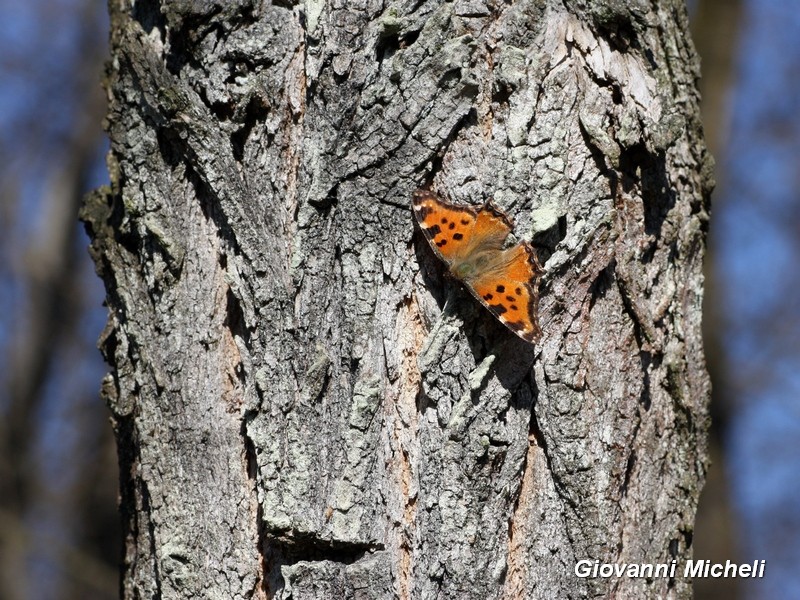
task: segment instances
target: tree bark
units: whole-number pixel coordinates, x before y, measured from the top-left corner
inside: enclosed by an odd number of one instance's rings
[[[101,344],[113,370],[104,383],[120,451],[122,514],[127,533],[122,597],[209,598],[480,598],[691,597],[691,581],[681,578],[578,578],[575,562],[681,562],[691,556],[693,519],[705,471],[708,386],[700,334],[703,259],[711,163],[702,140],[696,88],[698,69],[682,2],[555,1],[355,2],[122,2],[112,3],[112,58],[108,72],[111,187],[89,197],[83,211],[111,314]],[[539,314],[544,337],[534,347],[519,339],[448,278],[412,224],[410,193],[427,184],[455,202],[477,204],[490,197],[514,219],[518,239],[533,239],[544,267]]]

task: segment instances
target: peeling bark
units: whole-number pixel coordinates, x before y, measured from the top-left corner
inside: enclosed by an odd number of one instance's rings
[[[101,347],[114,370],[103,384],[118,438],[126,545],[122,597],[305,598],[586,598],[595,596],[689,598],[691,581],[677,579],[580,579],[573,574],[576,561],[665,562],[690,558],[694,514],[705,471],[708,385],[700,336],[700,303],[711,162],[702,140],[696,88],[698,69],[682,2],[551,1],[359,2],[124,2],[112,3],[112,59],[108,72],[111,187],[87,198],[83,212],[111,311]],[[545,271],[540,290],[541,343],[532,347],[507,330],[442,272],[412,224],[410,192],[429,184],[455,202],[478,204],[490,196],[516,221],[516,235],[537,245]]]

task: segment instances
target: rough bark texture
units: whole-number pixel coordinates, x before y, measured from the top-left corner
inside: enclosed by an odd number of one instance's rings
[[[682,579],[578,579],[575,561],[662,562],[690,557],[695,506],[704,475],[708,387],[699,332],[710,163],[702,139],[695,87],[698,71],[682,1],[553,0],[422,2],[238,2],[112,2],[112,59],[108,73],[111,188],[91,196],[84,209],[99,270],[106,283],[111,317],[102,345],[114,370],[104,386],[113,412],[120,456],[123,517],[127,533],[123,586],[124,598],[584,598],[600,596],[688,598],[692,582]],[[478,203],[491,196],[517,222],[516,236],[537,243],[546,272],[541,285],[540,320],[545,335],[534,348],[519,339],[448,279],[411,223],[410,192],[426,183],[455,202]]]

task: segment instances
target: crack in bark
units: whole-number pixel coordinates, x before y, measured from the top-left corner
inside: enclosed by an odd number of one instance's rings
[[[148,539],[153,579],[155,586],[155,598],[162,598],[162,588],[161,571],[158,559],[158,551],[156,531],[155,525],[152,519],[152,510],[149,490],[145,481],[141,478],[136,478],[138,493],[138,497],[140,497],[142,502],[142,507],[140,511],[137,511],[137,519],[143,517],[147,518]]]

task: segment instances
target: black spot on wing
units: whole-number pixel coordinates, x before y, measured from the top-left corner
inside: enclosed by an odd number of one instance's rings
[[[462,218],[460,221],[462,225],[467,225],[471,222],[467,219]]]
[[[432,237],[435,237],[441,233],[441,229],[438,224],[433,226],[427,229],[428,234]]]
[[[495,288],[498,293],[502,293],[505,291],[505,287],[503,285],[499,285]]]
[[[493,305],[489,305],[490,310],[497,315],[501,315],[506,312],[507,312],[507,308],[504,305],[500,304],[497,304]]]
[[[506,300],[510,301],[508,302],[513,302],[517,299],[513,296],[510,295],[506,296]]]
[[[460,233],[454,233],[452,238],[458,241],[462,240],[464,236]]]
[[[493,299],[493,294],[489,293],[488,293],[483,296],[484,300],[490,301],[489,300]]]
[[[521,288],[519,287],[518,286],[515,290],[515,292],[518,296],[522,294]]]
[[[441,248],[442,247],[446,245],[447,241],[446,239],[443,239],[435,243],[437,247]]]
[[[518,309],[517,305],[513,304],[510,307],[511,310],[513,311],[517,311]]]

